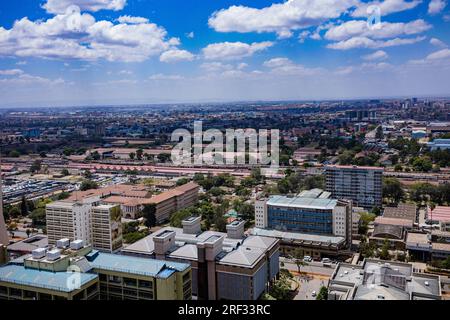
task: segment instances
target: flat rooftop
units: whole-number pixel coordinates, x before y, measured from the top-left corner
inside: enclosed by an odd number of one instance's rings
[[[353,300],[399,300],[422,299],[436,299],[441,295],[440,282],[439,276],[413,273],[412,264],[372,259],[365,259],[363,265],[352,265],[345,263],[340,263],[337,267],[332,277],[330,284],[330,291],[343,293],[348,290],[344,297],[349,298],[353,294]]]
[[[0,268],[0,282],[4,282],[21,285],[53,290],[67,293],[73,291],[73,288],[68,287],[69,279],[73,274],[73,272],[60,272],[38,271],[40,270],[26,268],[22,266],[9,264]],[[97,274],[83,273],[79,273],[81,284],[81,286],[97,278]]]
[[[327,236],[310,234],[294,232],[288,232],[280,231],[272,229],[267,229],[255,228],[252,230],[252,234],[255,235],[276,238],[286,240],[292,240],[310,242],[323,244],[327,244],[338,245],[345,242],[345,238],[336,236]]]
[[[114,254],[99,253],[90,263],[93,268],[133,274],[162,278],[166,278],[176,271],[183,271],[189,268],[190,264],[156,260],[154,259],[133,257]],[[172,270],[172,273],[166,270]]]
[[[301,208],[310,209],[331,210],[335,208],[338,201],[335,199],[320,198],[302,197],[297,196],[295,197],[290,197],[286,196],[276,195],[277,196],[272,196],[267,200],[267,205],[280,207]]]

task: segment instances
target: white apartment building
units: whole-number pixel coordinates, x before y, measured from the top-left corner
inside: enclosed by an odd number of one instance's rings
[[[90,231],[90,227],[89,218],[91,206],[90,204],[78,202],[67,202],[59,201],[46,205],[46,215],[48,242],[52,245],[56,245],[56,241],[60,239],[66,238],[72,241],[79,239],[89,243]]]
[[[336,165],[325,166],[326,182],[326,190],[331,193],[333,198],[340,199],[352,200],[354,205],[368,209],[382,206],[382,177],[384,169],[379,167],[346,166]]]
[[[122,245],[121,209],[119,205],[99,205],[100,199],[98,195],[80,200],[72,201],[59,201],[46,205],[46,216],[48,241],[50,245],[55,245],[58,240],[66,238],[71,241],[78,240],[83,240],[85,243],[92,244],[93,248],[101,251],[110,252],[117,251]]]

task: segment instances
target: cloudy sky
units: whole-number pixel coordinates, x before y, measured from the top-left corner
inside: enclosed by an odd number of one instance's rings
[[[0,2],[0,106],[37,106],[194,102],[251,100],[340,99],[374,97],[450,95],[450,7],[445,0],[292,0],[285,1],[261,0],[18,0]]]

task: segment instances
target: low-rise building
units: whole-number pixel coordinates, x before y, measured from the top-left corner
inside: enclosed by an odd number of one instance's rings
[[[420,261],[429,262],[435,260],[442,260],[447,258],[450,254],[450,232],[440,231],[432,231],[432,233],[409,232],[406,239],[406,248],[408,251],[410,256],[415,257],[413,258]]]
[[[26,239],[13,243],[7,246],[7,250],[9,254],[12,259],[28,254],[29,254],[34,250],[40,248],[44,248],[48,247],[48,239],[46,235],[41,234],[33,236]]]
[[[86,245],[80,240],[71,242],[67,239],[58,240],[58,246],[48,250],[44,248],[34,250],[32,254],[12,261],[7,265],[0,267],[0,299],[31,300],[183,300],[191,300],[191,269],[189,264],[183,263],[161,261],[153,259],[123,256],[99,252]]]
[[[415,223],[417,218],[417,206],[414,204],[401,203],[396,206],[389,206],[384,208],[383,217],[384,218],[405,219],[409,220],[413,223]]]
[[[434,139],[433,141],[429,142],[428,142],[427,146],[432,150],[430,151],[441,150],[450,150],[450,139]]]
[[[435,275],[413,273],[413,267],[411,263],[391,262],[374,259],[365,259],[361,265],[356,265],[345,263],[339,263],[330,279],[328,287],[328,300],[442,300],[440,276]]]

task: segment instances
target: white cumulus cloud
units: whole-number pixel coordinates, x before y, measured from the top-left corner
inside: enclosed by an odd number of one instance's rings
[[[369,61],[379,60],[383,60],[388,58],[388,54],[384,51],[383,50],[379,50],[370,54],[362,56],[362,59]]]
[[[78,7],[83,11],[90,11],[95,12],[101,10],[108,10],[119,11],[123,9],[127,4],[127,0],[47,0],[43,7],[47,12],[52,13],[59,14],[65,12],[67,8],[74,5]]]
[[[167,37],[167,32],[164,28],[153,23],[128,24],[122,23],[114,24],[113,22],[104,20],[98,21],[90,14],[80,12],[80,8],[73,6],[66,11],[47,20],[32,21],[25,17],[15,22],[11,29],[0,28],[0,56],[32,57],[66,59],[94,60],[103,59],[110,61],[137,62],[143,61],[153,56],[157,56],[179,44],[179,39]]]
[[[355,11],[353,11],[351,15],[354,17],[366,17],[374,13],[373,9],[379,10],[381,16],[385,16],[394,13],[412,9],[418,6],[423,0],[413,0],[409,1],[403,0],[383,0],[385,1],[380,1],[360,2]]]
[[[292,31],[320,24],[327,20],[337,18],[359,2],[358,0],[289,0],[285,2],[273,4],[270,6],[259,9],[250,7],[234,5],[226,9],[223,9],[213,13],[208,22],[210,27],[219,32],[238,32],[242,33],[253,32],[275,32],[280,38],[284,38],[292,36]]]
[[[428,13],[432,15],[438,14],[438,13],[442,12],[445,7],[446,7],[447,3],[445,0],[431,0],[429,3],[428,9]]]
[[[0,70],[0,75],[5,76],[10,76],[19,75],[24,73],[24,71],[20,69],[8,69],[6,70]]]
[[[424,40],[426,37],[420,36],[422,37],[408,38],[397,38],[386,40],[375,40],[365,37],[354,37],[346,40],[331,44],[327,45],[327,48],[338,50],[346,50],[358,48],[368,48],[372,49],[389,47],[403,45],[413,44]]]
[[[245,43],[241,42],[227,42],[217,43],[211,44],[204,48],[202,50],[205,60],[235,60],[240,59],[251,56],[255,53],[266,49],[272,46],[274,42],[266,41],[264,42],[257,42],[250,44]]]
[[[160,57],[160,61],[163,62],[169,63],[183,61],[191,61],[194,59],[194,55],[188,51],[184,50],[175,49],[171,49],[162,53]]]
[[[338,41],[345,40],[354,37],[366,37],[376,39],[382,39],[391,38],[404,35],[411,35],[421,33],[430,29],[432,27],[422,19],[418,19],[407,23],[398,23],[382,22],[375,28],[370,28],[365,20],[353,20],[347,21],[339,25],[331,27],[325,34],[325,39]]]
[[[147,23],[150,21],[146,18],[142,17],[137,17],[131,16],[125,15],[127,16],[121,16],[116,20],[119,22],[125,24],[136,24]]]
[[[436,38],[431,38],[430,40],[430,44],[432,44],[434,46],[443,48],[447,47],[447,44],[440,40]]]

